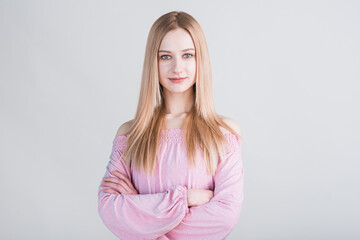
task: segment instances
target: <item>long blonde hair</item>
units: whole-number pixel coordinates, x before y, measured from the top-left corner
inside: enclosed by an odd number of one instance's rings
[[[206,166],[209,173],[214,176],[218,162],[218,157],[223,155],[225,152],[226,139],[220,128],[222,126],[237,136],[242,137],[221,120],[215,112],[213,101],[212,78],[209,54],[205,37],[201,27],[197,21],[190,15],[184,12],[178,11],[174,11],[163,15],[155,21],[150,30],[147,41],[142,75],[142,79],[138,105],[135,117],[127,132],[127,143],[124,155],[128,167],[132,164],[138,172],[141,168],[147,174],[154,174],[156,160],[156,156],[161,134],[161,130],[166,128],[165,115],[165,101],[159,79],[158,64],[158,53],[161,42],[166,33],[177,28],[181,28],[187,31],[192,38],[195,47],[196,67],[196,81],[193,86],[194,96],[194,103],[192,109],[188,114],[183,125],[188,162],[192,168],[196,165],[195,155],[198,148],[203,152]]]

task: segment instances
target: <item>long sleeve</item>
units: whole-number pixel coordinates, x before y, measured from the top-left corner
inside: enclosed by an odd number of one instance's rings
[[[173,186],[163,193],[130,195],[120,194],[112,194],[103,192],[104,187],[100,185],[98,193],[98,211],[101,218],[106,227],[118,237],[122,239],[155,239],[159,237],[165,238],[165,234],[179,224],[189,210],[187,203],[187,189],[183,186]],[[118,136],[113,143],[113,147],[109,162],[106,171],[105,176],[116,177],[111,173],[114,169],[131,179],[130,171],[126,166],[121,154],[125,148],[126,140],[125,136]]]
[[[216,240],[225,239],[230,233],[237,223],[241,212],[243,200],[243,193],[244,171],[241,156],[241,140],[237,139],[234,135],[227,135],[231,148],[223,159],[219,163],[214,179],[215,185],[214,196],[208,203],[203,205],[190,207],[190,210],[182,220],[180,224],[165,235],[170,239],[190,239],[188,240],[197,239]]]

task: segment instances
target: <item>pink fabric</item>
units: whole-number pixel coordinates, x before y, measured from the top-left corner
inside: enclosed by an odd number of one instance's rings
[[[196,169],[188,166],[182,129],[167,129],[162,131],[158,152],[156,169],[154,176],[146,176],[143,172],[137,173],[133,167],[127,168],[121,155],[127,144],[127,135],[117,136],[114,140],[110,160],[106,169],[105,176],[116,177],[110,172],[117,170],[128,177],[140,194],[136,195],[114,194],[106,193],[102,191],[105,187],[99,186],[98,197],[98,211],[105,225],[118,237],[122,239],[188,239],[202,239],[213,240],[225,239],[236,225],[242,208],[244,172],[241,156],[241,140],[231,133],[225,133],[224,135],[230,144],[226,154],[223,159],[219,158],[219,164],[214,177],[208,174],[202,156],[199,151],[196,158],[198,162]],[[214,191],[214,196],[206,205],[187,207],[187,188],[200,188]],[[165,130],[168,136],[165,138]]]

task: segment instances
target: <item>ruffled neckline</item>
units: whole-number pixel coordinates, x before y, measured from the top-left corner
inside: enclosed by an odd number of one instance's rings
[[[177,128],[172,128],[168,129],[162,129],[161,131],[160,140],[162,141],[164,138],[165,132],[166,134],[167,132],[166,137],[167,142],[183,142],[183,129]],[[232,142],[241,142],[241,139],[239,138],[235,135],[229,132],[225,132],[227,133],[224,133],[225,138],[231,143]],[[117,141],[121,141],[121,139],[126,139],[128,135],[120,135],[116,137],[115,137],[114,141],[117,142]]]

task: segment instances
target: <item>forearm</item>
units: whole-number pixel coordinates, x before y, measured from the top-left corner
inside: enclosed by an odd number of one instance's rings
[[[187,203],[186,188],[179,186],[175,186],[164,193],[150,194],[139,194],[135,195],[115,194],[108,194],[100,190],[99,195],[99,213],[105,225],[116,235],[121,238],[130,239],[134,236],[134,239],[154,239],[165,234],[179,224],[189,210]]]

